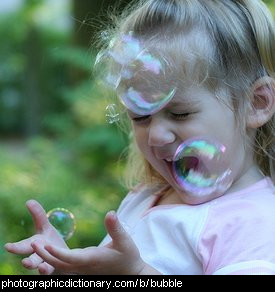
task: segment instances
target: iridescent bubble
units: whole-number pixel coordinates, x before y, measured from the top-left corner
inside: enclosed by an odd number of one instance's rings
[[[164,59],[159,57],[149,49],[145,47],[143,43],[132,35],[128,34],[129,35],[123,35],[112,44],[105,56],[107,59],[107,63],[113,63],[105,79],[106,83],[114,89],[118,95],[122,103],[131,111],[140,115],[150,115],[162,109],[174,97],[176,90],[176,86],[169,76],[168,71],[169,71],[167,63]]]
[[[120,39],[112,44],[111,45],[109,52],[110,56],[114,59],[114,61],[121,65],[129,65],[134,60],[138,57],[142,50],[141,44],[139,40],[135,38],[130,34],[126,35],[122,35]]]
[[[140,91],[135,90],[134,88],[130,87],[129,89],[125,89],[124,92],[122,92],[120,96],[124,105],[133,112],[139,115],[150,115],[155,113],[162,109],[173,97],[175,93],[175,89],[171,90],[172,91],[167,94],[163,93],[164,92],[152,93],[151,96],[148,90],[146,95]],[[153,101],[156,100],[155,102]]]
[[[75,218],[73,214],[68,210],[63,208],[57,208],[50,210],[47,214],[50,223],[56,228],[63,238],[65,240],[67,240],[72,237],[76,227]]]
[[[117,110],[117,106],[115,104],[111,104],[106,107],[106,121],[110,124],[112,124],[119,121],[120,119],[119,114]]]
[[[192,195],[198,197],[214,195],[216,197],[223,194],[228,189],[232,183],[232,172],[228,165],[226,154],[226,147],[220,143],[207,138],[193,138],[185,141],[179,146],[174,156],[172,166],[174,177],[180,188]]]

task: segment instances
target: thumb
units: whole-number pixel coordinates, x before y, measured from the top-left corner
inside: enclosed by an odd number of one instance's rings
[[[118,250],[131,248],[131,247],[135,246],[134,242],[125,230],[121,223],[120,222],[115,212],[116,211],[110,211],[106,214],[105,221],[105,226],[107,230],[107,231],[111,237],[113,242],[113,246]]]
[[[33,200],[30,200],[26,202],[26,205],[28,209],[32,216],[33,221],[35,226],[36,231],[40,233],[50,226],[47,215],[44,209],[43,208],[37,201]]]

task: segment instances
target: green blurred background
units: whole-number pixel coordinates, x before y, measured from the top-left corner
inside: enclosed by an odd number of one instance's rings
[[[20,264],[20,257],[9,254],[2,247],[7,242],[14,242],[33,234],[33,226],[31,218],[25,207],[25,201],[33,198],[41,202],[47,211],[57,207],[61,207],[71,210],[76,218],[76,232],[68,242],[70,248],[97,245],[105,234],[103,219],[107,211],[116,208],[127,191],[120,182],[125,162],[120,158],[122,153],[127,147],[128,138],[114,125],[108,124],[105,119],[105,109],[109,102],[105,97],[105,92],[96,84],[92,69],[96,54],[94,43],[94,36],[102,27],[102,20],[106,19],[107,12],[114,8],[122,9],[130,0],[0,0],[0,168],[0,275],[9,274],[35,274],[22,268]],[[275,0],[265,1],[275,14]]]

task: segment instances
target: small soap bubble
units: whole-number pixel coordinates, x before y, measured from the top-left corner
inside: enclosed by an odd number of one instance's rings
[[[185,141],[179,146],[174,156],[172,166],[174,178],[181,189],[195,196],[221,195],[229,188],[232,183],[232,172],[228,165],[226,154],[226,147],[223,145],[213,140],[206,138],[193,138]]]
[[[68,210],[63,208],[57,208],[50,210],[47,214],[50,223],[56,228],[63,238],[65,240],[67,240],[72,237],[76,227],[75,218],[73,214]]]
[[[112,124],[119,121],[120,119],[119,114],[117,110],[117,106],[114,104],[109,104],[106,108],[106,119],[109,124]]]

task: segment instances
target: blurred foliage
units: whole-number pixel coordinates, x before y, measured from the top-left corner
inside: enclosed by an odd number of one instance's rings
[[[0,149],[0,159],[1,163],[0,182],[1,186],[0,193],[1,202],[0,225],[1,234],[0,243],[0,274],[15,274],[28,273],[21,268],[19,258],[5,252],[2,248],[5,242],[10,242],[20,240],[32,234],[34,230],[31,218],[25,207],[25,202],[32,198],[40,201],[47,211],[57,207],[62,207],[68,209],[76,216],[77,226],[75,234],[67,243],[72,247],[78,247],[98,244],[105,234],[103,223],[104,214],[109,210],[117,207],[124,192],[119,186],[117,180],[117,175],[120,171],[115,162],[102,157],[90,158],[89,163],[94,166],[94,172],[90,172],[90,177],[85,176],[87,172],[87,163],[80,172],[79,164],[84,165],[71,158],[71,149],[68,150],[66,143],[63,145],[46,138],[36,138],[28,141],[24,148],[20,144],[16,144],[16,149],[7,148],[4,144]],[[95,166],[100,164],[100,168]]]
[[[271,11],[274,17],[275,15],[275,1],[273,0],[263,0],[263,2],[265,2]]]
[[[56,26],[43,23],[44,0],[28,1],[17,11],[0,17],[0,77],[0,131],[1,135],[0,152],[1,169],[0,174],[0,233],[0,274],[28,274],[35,273],[21,268],[20,257],[9,254],[3,250],[4,243],[17,241],[32,235],[34,230],[31,217],[24,205],[28,199],[37,199],[48,211],[57,207],[67,208],[75,215],[77,224],[75,235],[68,242],[70,247],[84,247],[98,244],[105,235],[103,220],[107,210],[116,209],[126,191],[119,182],[124,165],[118,162],[121,153],[127,145],[127,137],[123,136],[116,126],[107,124],[105,120],[105,109],[108,102],[104,99],[105,93],[94,81],[92,70],[95,54],[93,48],[82,48],[73,42],[73,28],[69,24],[67,29],[60,29]]]
[[[19,257],[6,253],[3,248],[4,243],[20,240],[33,234],[32,218],[25,208],[25,202],[33,198],[41,202],[47,211],[57,207],[67,208],[75,215],[77,223],[75,235],[68,241],[70,247],[83,247],[98,244],[105,234],[103,219],[106,212],[117,207],[126,191],[118,181],[123,171],[123,163],[117,163],[121,153],[127,145],[127,139],[116,127],[105,122],[105,108],[108,103],[104,98],[106,94],[95,82],[91,70],[96,53],[93,48],[82,48],[73,42],[73,25],[68,24],[62,29],[50,22],[45,21],[46,1],[40,0],[24,1],[24,6],[14,12],[0,15],[0,132],[1,136],[0,149],[0,161],[1,165],[0,178],[0,274],[29,274],[34,273],[21,268]],[[275,15],[275,4],[273,0],[266,0],[267,3]],[[70,19],[71,9],[68,5],[67,18]]]

